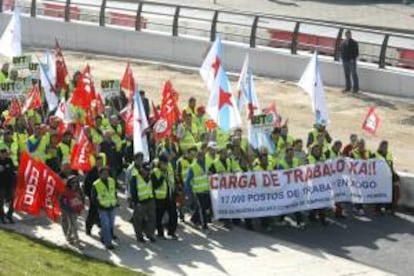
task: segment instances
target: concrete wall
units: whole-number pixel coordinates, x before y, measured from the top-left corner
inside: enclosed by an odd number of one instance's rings
[[[63,48],[68,49],[113,55],[147,59],[175,63],[197,67],[201,65],[204,56],[210,44],[207,40],[191,37],[172,37],[167,34],[144,32],[107,27],[100,27],[95,25],[75,23],[67,23],[50,19],[31,18],[23,17],[23,45],[29,46],[52,48],[54,44],[54,37],[58,38]],[[263,47],[253,49],[244,44],[230,43],[224,43],[223,52],[225,65],[228,71],[239,72],[246,52],[250,53],[252,66],[255,74],[292,80],[298,80],[309,60],[309,56],[303,55],[292,55],[286,51]],[[384,94],[414,98],[414,74],[409,72],[377,69],[374,64],[360,64],[359,69],[360,81],[362,90]],[[343,87],[344,83],[341,64],[321,56],[323,80],[326,85]],[[4,29],[10,15],[0,14],[0,32]]]
[[[210,44],[208,40],[186,37],[172,37],[167,35],[127,30],[91,25],[72,23],[66,23],[61,21],[27,18],[22,18],[23,28],[22,32],[23,42],[25,46],[53,48],[55,37],[59,39],[61,46],[65,49],[98,53],[110,55],[122,56],[169,62],[198,67],[200,66]],[[250,49],[247,45],[234,43],[224,43],[223,53],[227,70],[235,72],[240,71],[245,54],[249,52],[251,61],[255,74],[276,77],[289,80],[298,80],[310,57],[298,55],[295,56],[285,52],[267,48]],[[373,65],[360,65],[359,70],[361,88],[365,90],[380,93],[414,98],[414,75],[409,73],[378,69]],[[325,84],[333,86],[343,86],[343,76],[341,64],[321,57],[322,71]],[[402,206],[414,208],[414,175],[401,173],[402,178],[401,189],[402,196],[400,202]],[[8,15],[0,14],[0,32],[4,29],[9,19]]]
[[[414,208],[414,174],[399,172],[401,179],[400,192],[401,196],[399,201],[399,205],[413,210]]]

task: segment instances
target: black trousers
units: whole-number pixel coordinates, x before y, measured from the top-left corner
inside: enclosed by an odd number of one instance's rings
[[[163,200],[157,199],[156,200],[156,223],[157,233],[160,237],[164,235],[164,228],[162,224],[162,219],[166,211],[168,214],[168,220],[167,227],[168,235],[172,235],[175,234],[177,227],[178,219],[177,214],[177,210],[176,206],[175,199],[168,199],[168,198]]]
[[[14,198],[14,189],[1,189],[0,192],[0,218],[4,218],[4,216],[10,217],[11,218],[14,212],[14,208],[13,204]],[[8,209],[6,214],[4,211],[4,205],[6,204],[8,205]]]
[[[207,191],[206,193],[199,193],[195,194],[196,204],[196,208],[193,217],[194,218],[198,217],[199,219],[200,224],[202,225],[203,229],[207,229],[207,223],[212,219],[210,218],[211,212],[211,202],[210,195]]]
[[[89,208],[85,224],[86,232],[86,233],[90,233],[92,229],[92,228],[95,224],[99,226],[97,227],[100,227],[100,221],[97,206],[96,206],[93,204],[92,203],[89,207]]]

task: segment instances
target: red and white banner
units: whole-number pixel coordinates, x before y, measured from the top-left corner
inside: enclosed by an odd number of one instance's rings
[[[35,216],[39,215],[41,210],[44,209],[48,217],[56,222],[61,214],[59,202],[59,197],[65,188],[64,182],[47,166],[41,162],[34,160],[28,153],[23,152],[20,158],[20,162],[16,192],[14,203],[15,210],[28,213]]]
[[[347,158],[337,159],[287,170],[278,170],[272,171],[214,175],[210,177],[210,191],[213,209],[216,218],[247,218],[273,216],[308,210],[333,207],[336,202],[347,202],[367,204],[378,203],[390,203],[392,198],[392,172],[384,159],[358,160]]]

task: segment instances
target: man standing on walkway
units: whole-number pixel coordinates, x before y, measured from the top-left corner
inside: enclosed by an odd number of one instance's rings
[[[341,50],[341,56],[343,64],[346,84],[346,89],[342,92],[348,92],[352,89],[353,93],[357,93],[359,90],[359,82],[357,72],[357,59],[359,55],[359,49],[358,44],[352,37],[350,30],[346,30],[345,35],[346,39],[342,42],[340,50]],[[353,88],[351,82],[351,75],[352,76],[352,80]]]
[[[115,213],[115,209],[118,205],[117,193],[116,188],[116,183],[114,179],[109,176],[109,169],[106,167],[102,167],[99,171],[99,179],[94,182],[92,192],[92,201],[96,203],[98,207],[98,211],[100,219],[102,235],[102,239],[104,244],[106,248],[110,250],[115,249],[112,243]]]

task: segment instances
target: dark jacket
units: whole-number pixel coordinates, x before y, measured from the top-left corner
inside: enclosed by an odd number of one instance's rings
[[[0,198],[2,198],[11,199],[13,192],[15,184],[16,179],[15,172],[15,168],[12,161],[8,156],[7,158],[0,160]]]
[[[84,186],[84,194],[89,198],[91,198],[91,195],[93,184],[99,177],[98,169],[96,166],[91,169],[91,170],[86,176]]]
[[[343,61],[348,62],[351,60],[356,60],[359,55],[359,49],[358,44],[355,40],[351,39],[347,40],[344,40],[341,44],[341,57]]]
[[[100,151],[104,153],[105,153],[109,167],[114,168],[118,168],[121,164],[118,163],[118,160],[116,150],[116,146],[114,142],[112,141],[103,141],[100,145]]]

